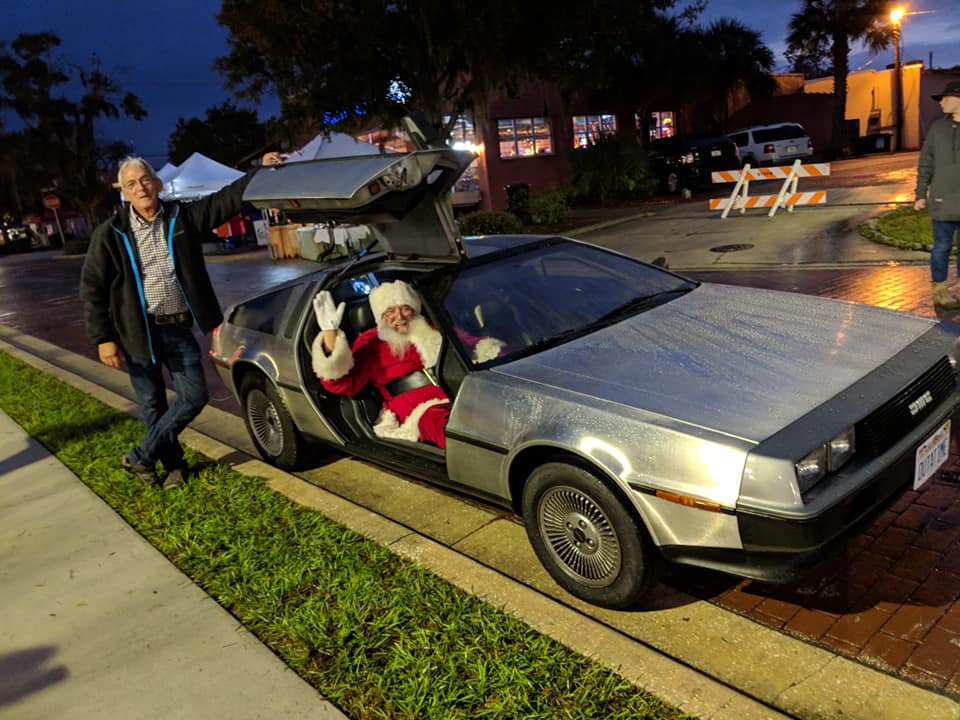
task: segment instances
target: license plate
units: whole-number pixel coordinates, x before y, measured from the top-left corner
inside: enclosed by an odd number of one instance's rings
[[[720,157],[722,154],[722,150],[716,149],[711,149],[710,153],[712,157]]]
[[[918,489],[924,485],[946,461],[949,455],[950,433],[951,421],[947,420],[938,430],[918,447],[915,458],[915,473],[913,485],[913,489]]]
[[[788,153],[793,153],[797,152],[797,146],[793,145],[795,146],[787,146],[786,151]]]

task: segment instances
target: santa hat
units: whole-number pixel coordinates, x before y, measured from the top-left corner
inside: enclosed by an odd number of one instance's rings
[[[419,314],[421,307],[421,301],[418,295],[411,286],[400,280],[383,283],[372,290],[369,295],[368,300],[375,319],[379,323],[383,313],[393,307],[404,305],[410,306]]]

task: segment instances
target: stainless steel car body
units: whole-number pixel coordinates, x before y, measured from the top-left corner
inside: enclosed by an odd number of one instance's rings
[[[670,559],[781,581],[892,499],[913,478],[916,449],[953,416],[960,404],[950,338],[929,319],[888,310],[796,294],[696,283],[600,249],[582,250],[604,256],[591,261],[594,270],[618,263],[687,285],[666,300],[588,327],[568,338],[478,366],[465,359],[449,313],[441,325],[456,372],[444,379],[452,400],[445,451],[365,437],[312,377],[308,342],[316,331],[311,300],[320,289],[335,290],[357,278],[421,278],[438,320],[444,318],[443,301],[429,295],[431,285],[483,264],[512,274],[535,250],[509,248],[524,238],[480,239],[475,254],[456,237],[444,195],[466,159],[443,150],[404,158],[357,158],[347,187],[338,189],[334,164],[277,172],[250,184],[249,198],[311,220],[328,216],[373,222],[385,252],[344,262],[230,307],[210,352],[225,382],[241,400],[251,376],[265,394],[277,393],[274,421],[286,413],[302,435],[519,510],[534,469],[559,461],[587,470],[629,508],[635,535],[646,536]],[[851,428],[877,435],[872,447],[831,471],[810,489],[800,490],[797,462]],[[558,580],[576,578],[568,588],[593,602],[607,603],[575,569],[554,566],[538,548],[538,554]],[[894,435],[877,434],[868,423],[881,424],[910,408]],[[572,240],[552,239],[542,247],[590,247]],[[432,235],[422,254],[417,252],[416,233]],[[637,595],[626,591],[609,601],[612,608]],[[591,524],[589,516],[572,510],[569,517]],[[508,248],[480,260],[467,259],[499,248]],[[478,293],[476,311],[490,298]],[[314,180],[323,191],[310,196]]]

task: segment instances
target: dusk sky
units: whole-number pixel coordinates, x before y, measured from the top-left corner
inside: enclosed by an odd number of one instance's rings
[[[103,70],[124,89],[139,95],[149,115],[143,122],[111,121],[100,124],[100,135],[133,143],[134,151],[160,167],[166,159],[167,140],[179,117],[202,117],[208,107],[220,104],[229,97],[218,74],[210,68],[216,57],[226,53],[226,31],[214,20],[221,3],[217,0],[165,0],[155,3],[130,3],[107,0],[88,0],[83,3],[64,0],[0,0],[0,41],[11,42],[20,32],[53,32],[61,37],[61,57],[84,68],[94,52],[100,57]],[[909,13],[902,26],[903,61],[921,60],[928,65],[932,51],[934,68],[960,65],[960,3],[956,0],[921,0],[905,4]],[[790,15],[801,7],[801,0],[710,0],[701,20],[708,22],[722,16],[731,17],[760,32],[776,58],[776,70],[786,70],[784,38]],[[851,56],[851,68],[881,68],[892,62],[892,50],[872,58],[856,50]],[[279,111],[275,99],[258,108],[263,119]]]

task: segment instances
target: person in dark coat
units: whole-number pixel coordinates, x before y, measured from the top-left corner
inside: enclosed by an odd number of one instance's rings
[[[118,168],[118,182],[128,204],[94,230],[81,272],[80,291],[87,335],[97,345],[100,362],[117,369],[123,355],[147,428],[141,443],[121,457],[121,465],[150,485],[160,485],[155,466],[159,460],[167,474],[162,487],[175,488],[185,480],[186,466],[178,436],[201,411],[208,399],[200,348],[193,334],[194,325],[207,334],[224,319],[205,265],[202,248],[216,228],[241,210],[243,192],[255,171],[250,172],[215,193],[192,203],[161,202],[160,195],[163,185],[152,166],[141,157],[127,157]],[[163,366],[168,370],[176,397],[172,404],[167,402]],[[268,166],[282,162],[279,153],[267,153],[261,163]]]

